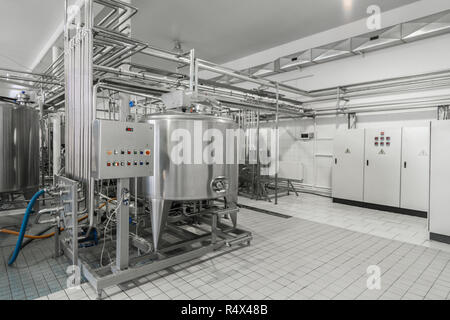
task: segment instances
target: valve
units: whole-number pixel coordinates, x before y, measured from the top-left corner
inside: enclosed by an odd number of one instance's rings
[[[216,177],[211,183],[211,187],[213,191],[219,194],[223,194],[227,192],[229,188],[229,183],[227,178],[225,177]]]

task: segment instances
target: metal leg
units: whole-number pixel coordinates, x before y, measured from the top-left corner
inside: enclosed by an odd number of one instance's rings
[[[63,255],[63,253],[61,249],[60,234],[60,224],[59,221],[55,227],[55,258],[59,257]]]
[[[101,300],[102,298],[102,294],[103,290],[99,289],[98,291],[97,289],[97,295],[96,300]]]
[[[116,252],[116,267],[119,271],[128,268],[129,260],[129,207],[127,202],[122,199],[122,203],[117,203],[120,207],[117,213],[117,225]],[[129,187],[129,179],[118,179],[117,194],[118,199],[123,198],[123,194],[128,193]]]
[[[217,215],[215,214],[212,215],[211,233],[211,240],[212,244],[215,244],[217,241]]]

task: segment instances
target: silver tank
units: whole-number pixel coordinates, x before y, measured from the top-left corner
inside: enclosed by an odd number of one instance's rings
[[[238,130],[238,125],[230,119],[204,114],[165,113],[146,116],[146,122],[154,125],[154,176],[140,179],[140,190],[148,201],[152,203],[152,221],[154,245],[157,249],[161,231],[165,224],[168,212],[173,201],[202,200],[221,198],[225,197],[230,201],[237,201],[238,176],[237,145],[237,138],[227,140],[227,130]],[[203,160],[203,152],[213,140],[204,137],[204,133],[210,129],[218,130],[211,134],[216,136],[219,131],[224,140],[222,145],[223,162],[211,164],[203,161],[195,161],[195,154]],[[173,160],[172,154],[180,144],[180,140],[171,135],[180,132],[180,129],[190,133],[191,141],[191,164],[179,163]],[[234,156],[233,162],[227,164],[226,157],[232,149]],[[195,152],[194,139],[201,148],[201,155]]]
[[[23,191],[28,191],[38,188],[39,184],[39,115],[37,111],[23,105],[4,103],[0,103],[0,193]]]

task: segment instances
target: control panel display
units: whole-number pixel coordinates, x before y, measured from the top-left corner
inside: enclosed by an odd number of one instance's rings
[[[121,178],[144,177],[153,175],[153,144],[154,132],[153,125],[146,123],[128,123],[116,121],[102,120],[95,120],[93,128],[93,152],[94,156],[93,167],[93,175],[95,179],[112,179]]]

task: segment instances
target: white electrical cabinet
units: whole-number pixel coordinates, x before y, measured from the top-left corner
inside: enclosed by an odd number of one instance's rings
[[[450,121],[442,120],[440,121],[433,121],[431,125],[431,146],[430,189],[429,218],[429,228],[431,239],[438,240],[434,236],[440,237],[445,236],[447,243],[450,236]]]
[[[332,175],[332,195],[333,201],[421,216],[425,216],[428,210],[429,194],[430,132],[430,126],[424,127],[389,128],[381,129],[357,129],[338,131],[334,143],[334,161]]]
[[[394,207],[400,207],[401,151],[401,128],[391,128],[389,129],[366,129],[364,184],[364,202],[368,203]]]
[[[365,133],[364,129],[355,129],[353,130],[339,130],[336,135],[334,142],[334,155],[332,175],[332,197],[338,199],[343,199],[355,201],[363,201],[364,167],[364,147]]]
[[[430,127],[406,127],[402,129],[402,153],[401,176],[401,208],[420,211],[428,211],[429,187],[429,159],[430,149]]]

